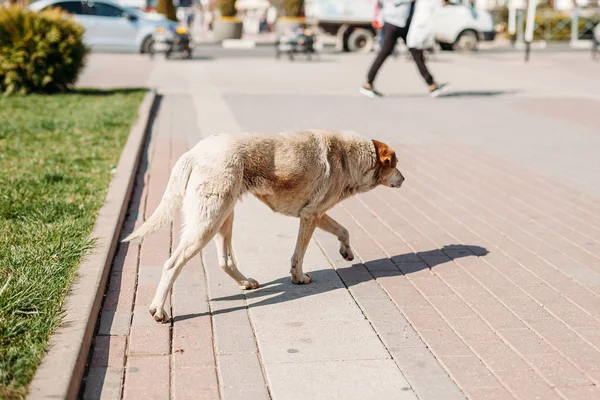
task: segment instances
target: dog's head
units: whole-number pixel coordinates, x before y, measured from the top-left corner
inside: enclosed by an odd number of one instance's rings
[[[380,142],[376,140],[372,140],[373,144],[374,144],[377,157],[377,163],[374,178],[376,181],[376,185],[383,185],[389,187],[396,188],[400,188],[405,178],[397,168],[398,160],[395,151],[390,148],[387,144]]]

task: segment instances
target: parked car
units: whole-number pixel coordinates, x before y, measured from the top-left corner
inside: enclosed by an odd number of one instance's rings
[[[126,8],[110,0],[79,1],[73,0],[37,0],[28,6],[31,10],[40,11],[52,7],[60,8],[73,15],[74,20],[79,23],[85,28],[84,41],[88,46],[94,50],[134,51],[144,53],[149,52],[152,41],[152,35],[159,28],[174,30],[178,24],[159,15],[150,16],[143,12],[130,8]]]
[[[493,41],[495,37],[495,27],[492,16],[488,11],[476,9],[470,0],[451,0],[446,2],[446,7],[440,7],[434,15],[435,37],[443,50],[452,50],[473,51],[477,50],[478,42],[483,41]]]
[[[306,17],[311,24],[319,27],[324,31],[338,37],[338,46],[347,51],[357,51],[368,52],[373,49],[375,42],[375,31],[372,26],[377,0],[354,0],[350,1],[328,0],[305,0]],[[440,7],[434,16],[435,21],[434,30],[435,38],[443,50],[476,50],[479,41],[492,41],[495,36],[494,24],[490,13],[484,10],[476,9],[471,0],[448,0],[446,7]]]

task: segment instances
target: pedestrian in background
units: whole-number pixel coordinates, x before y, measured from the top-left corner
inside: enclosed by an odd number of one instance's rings
[[[382,12],[383,4],[382,0],[378,0],[376,3],[374,16],[373,18],[372,25],[375,30],[377,34],[378,42],[378,50],[380,49],[383,41],[383,14]]]
[[[433,13],[440,4],[440,0],[384,0],[383,15],[383,22],[384,36],[381,48],[368,73],[367,81],[360,89],[360,93],[368,97],[382,97],[381,93],[374,89],[374,82],[377,74],[385,61],[393,52],[399,37],[404,40],[418,68],[421,75],[427,84],[431,96],[437,97],[447,85],[436,83],[426,66],[423,49],[433,46],[434,39],[433,30]]]
[[[266,15],[266,22],[268,26],[268,27],[271,32],[275,30],[275,24],[277,20],[278,16],[278,11],[276,7],[272,4],[271,4],[267,10]]]

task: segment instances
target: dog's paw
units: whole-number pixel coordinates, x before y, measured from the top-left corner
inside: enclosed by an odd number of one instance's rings
[[[352,250],[351,251],[350,247],[342,246],[340,248],[340,255],[347,261],[353,261],[354,257]]]
[[[248,280],[243,281],[241,285],[242,289],[250,290],[255,289],[259,287],[259,283],[255,280],[251,278],[246,279]]]
[[[154,320],[158,323],[165,323],[169,321],[169,318],[166,313],[164,309],[157,309],[157,307],[151,306],[149,310],[150,313]]]
[[[312,282],[312,278],[307,274],[303,274],[303,275],[302,279],[298,279],[294,276],[292,276],[292,283],[300,285],[301,284],[308,284]]]

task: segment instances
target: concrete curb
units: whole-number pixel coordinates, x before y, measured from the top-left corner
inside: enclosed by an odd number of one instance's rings
[[[148,91],[139,108],[137,121],[132,128],[123,150],[113,178],[108,188],[104,204],[100,210],[93,230],[90,236],[96,239],[94,249],[83,257],[78,269],[78,277],[74,282],[66,299],[64,307],[65,312],[61,325],[53,332],[48,345],[48,351],[40,365],[29,388],[28,399],[76,399],[78,394],[86,363],[110,268],[131,195],[143,147],[156,106],[158,97],[155,91]]]

